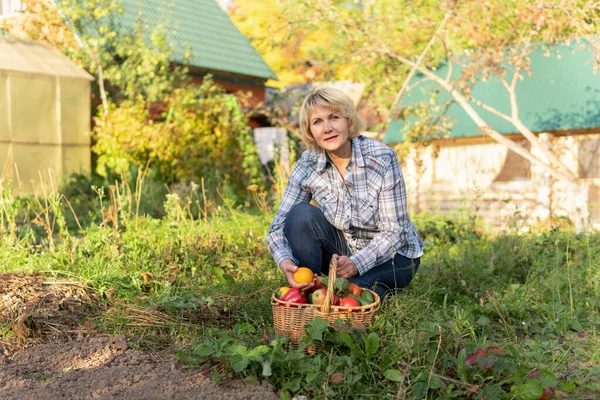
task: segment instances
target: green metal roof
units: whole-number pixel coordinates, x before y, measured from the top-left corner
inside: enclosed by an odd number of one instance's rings
[[[123,0],[124,14],[118,19],[125,28],[134,28],[140,11],[143,22],[151,28],[167,21],[167,29],[173,30],[173,36],[169,38],[174,48],[175,62],[182,62],[188,44],[192,55],[189,65],[195,67],[244,75],[265,79],[278,79],[275,74],[248,40],[237,28],[223,9],[219,6],[215,0]]]
[[[517,98],[521,120],[532,132],[547,132],[600,127],[600,76],[593,72],[593,56],[590,50],[578,51],[576,43],[557,47],[558,55],[546,56],[540,47],[531,54],[531,76],[524,75],[524,79],[517,83]],[[485,81],[477,82],[471,91],[474,97],[510,116],[510,106],[507,91],[496,77]],[[445,113],[454,120],[454,125],[450,133],[450,138],[473,137],[482,136],[476,125],[461,107],[454,102]],[[407,93],[403,99],[403,105],[407,106],[420,101],[429,101],[431,90],[440,87],[432,81],[426,81]],[[500,133],[505,134],[518,133],[517,129],[507,121],[471,103],[489,125]],[[394,143],[402,141],[402,129],[405,123],[401,120],[395,120],[388,126],[383,142]],[[442,89],[437,97],[438,104],[443,104],[450,99],[450,95]],[[448,66],[444,65],[435,72],[440,76],[446,77]],[[453,79],[458,79],[462,70],[454,63]],[[415,76],[413,83],[423,77]]]

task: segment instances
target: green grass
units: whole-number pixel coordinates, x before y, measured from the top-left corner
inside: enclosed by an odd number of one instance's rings
[[[85,216],[80,230],[62,197],[60,213],[51,203],[45,211],[40,202],[14,199],[4,190],[0,212],[0,272],[42,271],[49,276],[76,279],[93,287],[109,307],[94,317],[95,326],[108,333],[125,333],[134,347],[142,349],[177,348],[184,361],[211,371],[214,377],[233,376],[249,380],[269,380],[284,398],[303,393],[311,398],[407,398],[538,399],[546,388],[553,396],[576,399],[597,398],[600,390],[600,233],[579,234],[559,229],[527,234],[486,235],[470,218],[451,218],[427,214],[413,216],[428,246],[415,280],[407,289],[384,304],[368,335],[352,330],[335,330],[314,320],[306,344],[324,344],[314,357],[290,348],[284,339],[273,336],[270,293],[285,283],[268,252],[264,239],[271,216],[248,207],[236,207],[226,202],[212,208],[208,219],[189,218],[204,214],[185,198],[160,197],[166,208],[156,212],[158,199],[153,196],[149,216],[122,205],[136,203],[133,199],[109,210],[112,203],[105,198],[103,205],[87,192],[85,199],[67,197]],[[42,223],[33,224],[36,212],[52,221],[51,238]]]

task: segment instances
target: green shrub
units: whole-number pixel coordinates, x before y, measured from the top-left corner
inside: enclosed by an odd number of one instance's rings
[[[149,165],[156,169],[159,179],[167,183],[179,182],[204,181],[207,190],[214,192],[219,188],[241,198],[245,197],[245,188],[252,184],[262,182],[258,152],[254,144],[246,115],[242,111],[236,97],[227,93],[208,78],[202,85],[176,89],[160,102],[163,111],[157,119],[152,118],[145,102],[141,100],[127,100],[118,106],[112,105],[108,116],[96,118],[94,133],[97,142],[92,150],[97,154],[97,172],[102,176],[126,174],[132,169]]]
[[[455,243],[466,240],[479,239],[482,235],[482,231],[473,220],[460,215],[446,215],[434,214],[427,212],[412,215],[412,220],[426,245],[437,245],[443,243]]]

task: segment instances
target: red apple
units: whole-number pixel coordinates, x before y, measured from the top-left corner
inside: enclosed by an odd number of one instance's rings
[[[347,296],[349,297],[344,297],[341,301],[341,306],[346,307],[360,307],[360,303],[357,299]]]
[[[336,294],[334,294],[333,304],[334,306],[338,306],[340,305],[340,301],[341,301],[339,296]]]

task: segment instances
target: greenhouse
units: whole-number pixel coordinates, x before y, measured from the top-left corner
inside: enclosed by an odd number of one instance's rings
[[[12,178],[14,192],[21,194],[36,192],[41,189],[40,182],[47,182],[51,176],[55,184],[69,174],[75,172],[89,172],[91,167],[90,139],[91,114],[90,83],[94,78],[56,49],[43,43],[19,40],[8,37],[0,37],[0,164],[3,186]]]

